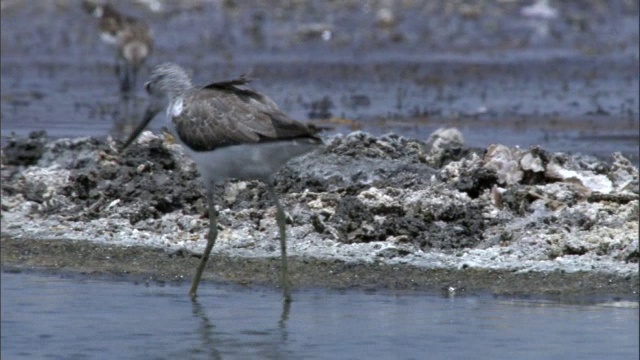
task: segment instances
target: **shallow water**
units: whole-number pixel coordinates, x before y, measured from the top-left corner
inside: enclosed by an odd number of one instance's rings
[[[156,43],[150,65],[172,60],[193,70],[196,85],[227,78],[251,71],[257,89],[270,96],[293,118],[330,122],[340,134],[359,129],[376,134],[395,132],[411,138],[426,139],[433,130],[445,126],[460,127],[469,145],[483,147],[493,143],[526,147],[536,144],[553,151],[582,152],[605,157],[618,150],[638,162],[639,130],[638,2],[624,1],[575,1],[553,2],[560,14],[556,19],[538,19],[521,16],[521,2],[477,2],[477,9],[459,2],[439,1],[366,2],[268,1],[190,1],[158,1],[164,9],[156,13],[136,2],[118,2],[124,12],[145,19],[154,31]],[[93,18],[83,13],[78,3],[59,0],[46,2],[6,0],[2,13],[2,95],[0,103],[3,138],[13,132],[24,135],[33,130],[47,130],[52,137],[103,136],[123,137],[132,130],[145,106],[141,83],[147,78],[148,70],[141,71],[136,101],[125,104],[117,93],[117,82],[113,72],[113,50],[100,42]],[[380,26],[376,15],[383,9],[391,11],[397,21],[389,26]],[[157,119],[150,128],[157,131],[165,124]],[[323,38],[316,30],[326,28],[332,36]]]
[[[342,358],[462,359],[477,358],[507,359],[634,359],[639,357],[639,317],[637,309],[478,297],[448,297],[426,294],[367,293],[352,291],[304,290],[293,292],[294,301],[288,310],[284,309],[280,292],[274,289],[203,283],[197,303],[192,303],[187,296],[187,285],[134,284],[129,282],[29,273],[3,273],[1,277],[2,303],[1,325],[2,359],[62,358],[67,359],[134,358],[138,359],[285,358]]]

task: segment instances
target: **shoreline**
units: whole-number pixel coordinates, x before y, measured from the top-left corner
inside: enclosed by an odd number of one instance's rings
[[[638,168],[617,152],[609,163],[587,156],[548,152],[538,147],[524,149],[493,145],[481,150],[466,147],[461,133],[455,129],[440,129],[424,142],[391,134],[379,137],[359,132],[328,139],[324,149],[290,161],[276,176],[275,184],[287,213],[288,251],[292,259],[292,281],[294,288],[312,287],[444,291],[451,287],[458,293],[487,292],[496,295],[571,297],[620,297],[637,300],[640,289],[638,272]],[[129,151],[120,155],[117,141],[88,138],[48,140],[45,133],[34,133],[28,138],[13,138],[2,150],[2,268],[9,271],[34,268],[72,273],[133,275],[165,281],[189,279],[203,250],[208,223],[202,188],[194,164],[170,138],[145,132]],[[229,182],[215,192],[219,213],[219,235],[205,280],[227,281],[244,284],[274,284],[277,278],[279,249],[273,204],[264,185],[258,182]]]
[[[294,291],[315,288],[372,292],[428,293],[446,296],[468,296],[488,294],[492,296],[535,299],[582,303],[627,301],[640,302],[638,287],[640,280],[637,275],[622,276],[593,272],[564,273],[559,271],[546,273],[483,269],[429,269],[408,265],[390,265],[382,262],[368,263],[348,263],[336,260],[290,257],[290,275]],[[191,254],[169,252],[156,248],[114,246],[83,241],[49,240],[20,240],[2,237],[2,272],[40,272],[44,273],[77,275],[101,279],[114,279],[137,283],[177,284],[185,287],[185,295],[199,259]],[[237,284],[244,286],[279,286],[279,261],[278,257],[262,258],[247,258],[215,254],[203,275],[203,286],[208,282],[217,282]],[[68,256],[78,253],[82,256]]]

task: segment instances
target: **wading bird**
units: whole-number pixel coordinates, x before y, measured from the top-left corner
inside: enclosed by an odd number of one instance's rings
[[[291,301],[288,274],[285,220],[285,214],[270,178],[291,158],[307,153],[322,145],[322,141],[317,135],[319,128],[296,121],[280,111],[272,100],[248,87],[249,80],[243,77],[234,80],[213,83],[203,87],[194,87],[186,70],[173,63],[165,63],[154,68],[145,87],[150,96],[150,102],[143,120],[127,140],[122,149],[130,145],[159,111],[166,109],[168,127],[175,137],[195,162],[206,187],[210,222],[206,247],[190,289],[190,296],[195,297],[201,276],[217,237],[217,215],[213,198],[214,184],[223,184],[226,179],[259,180],[267,184],[276,206],[276,218],[279,230],[281,251],[281,280],[285,301]]]
[[[147,59],[151,54],[153,47],[153,40],[151,32],[148,26],[140,20],[122,14],[109,4],[103,4],[90,0],[84,0],[83,5],[84,9],[95,18],[100,19],[98,24],[102,40],[111,45],[115,46],[116,52],[116,62],[115,71],[120,83],[120,91],[123,93],[128,93],[135,87],[138,70],[143,66]]]

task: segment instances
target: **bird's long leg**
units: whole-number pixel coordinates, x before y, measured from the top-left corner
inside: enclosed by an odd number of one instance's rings
[[[128,84],[128,92],[135,92],[136,88],[137,77],[138,67],[133,65],[129,65]]]
[[[193,299],[196,295],[197,290],[201,277],[201,276],[208,261],[210,254],[215,242],[217,235],[217,211],[216,213],[213,197],[213,190],[209,188],[207,192],[207,196],[209,211],[209,231],[207,240],[207,244],[194,278],[189,292],[189,294]]]
[[[127,62],[123,60],[123,62],[120,77],[120,89],[122,93],[128,93],[130,92],[132,87],[131,80],[131,65],[126,63]]]
[[[279,230],[281,250],[281,282],[284,293],[284,302],[290,302],[291,300],[288,273],[287,246],[286,248],[286,220],[284,211],[276,191],[273,185],[269,184],[268,187],[276,205],[276,218]]]

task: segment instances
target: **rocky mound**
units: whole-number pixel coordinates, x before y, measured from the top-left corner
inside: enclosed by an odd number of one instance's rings
[[[638,249],[639,189],[638,168],[616,152],[608,162],[586,156],[547,152],[540,148],[520,149],[491,144],[487,149],[469,149],[457,129],[438,130],[425,142],[389,135],[377,138],[358,132],[328,140],[325,148],[290,162],[274,179],[288,215],[289,252],[293,256],[343,260],[349,262],[382,262],[432,268],[472,268],[523,271],[590,271],[637,277],[639,256]],[[2,236],[26,239],[79,239],[117,245],[143,245],[197,253],[203,250],[207,228],[207,209],[195,165],[170,138],[146,133],[130,148],[121,154],[115,141],[84,138],[47,141],[45,133],[35,133],[27,138],[12,138],[2,150]],[[216,191],[220,231],[214,251],[236,256],[259,257],[279,256],[274,206],[264,185],[257,182],[230,182]]]

